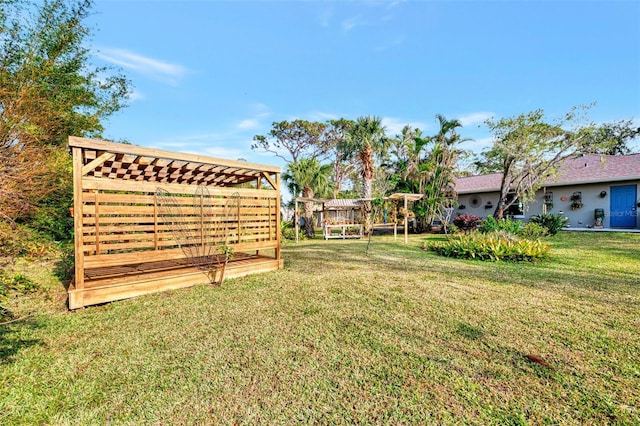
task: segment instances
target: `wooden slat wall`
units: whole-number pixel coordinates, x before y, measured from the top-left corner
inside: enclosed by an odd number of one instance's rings
[[[83,193],[84,204],[82,210],[82,249],[85,256],[168,249],[176,247],[180,244],[200,245],[202,241],[232,246],[243,243],[272,242],[278,240],[277,229],[278,213],[276,209],[277,203],[270,191],[265,191],[265,197],[245,196],[228,197],[211,195],[200,198],[191,194],[173,194],[172,201],[176,204],[168,206],[154,194],[138,192],[116,193],[112,191],[88,190]],[[190,241],[182,241],[187,233]],[[201,215],[201,208],[204,213],[204,219]],[[175,228],[183,229],[182,233]],[[180,217],[172,217],[178,213]],[[179,227],[173,222],[179,222]],[[203,233],[198,232],[203,227]]]

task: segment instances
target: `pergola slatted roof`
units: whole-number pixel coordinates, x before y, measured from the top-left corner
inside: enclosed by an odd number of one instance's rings
[[[273,185],[271,176],[280,172],[280,168],[244,162],[160,150],[86,139],[73,137],[72,145],[83,148],[83,176],[149,182],[215,186],[234,186],[264,178]]]

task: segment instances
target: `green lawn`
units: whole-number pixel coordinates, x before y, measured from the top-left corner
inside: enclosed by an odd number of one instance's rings
[[[418,248],[427,236],[412,236],[407,247],[389,237],[375,237],[367,258],[365,240],[306,241],[284,245],[285,270],[225,282],[222,288],[205,286],[122,301],[69,313],[64,310],[62,287],[46,273],[50,265],[37,267],[38,279],[47,282],[48,293],[21,297],[10,302],[17,311],[38,310],[32,317],[0,327],[0,424],[290,424],[295,422],[329,424],[640,424],[640,234],[563,233],[549,240],[553,248],[550,260],[534,264],[487,263],[443,258]],[[551,369],[528,359],[529,354],[548,362]]]

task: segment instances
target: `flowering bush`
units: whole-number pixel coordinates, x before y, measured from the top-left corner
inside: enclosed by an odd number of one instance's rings
[[[453,220],[453,224],[459,229],[467,233],[473,230],[477,229],[477,228],[482,220],[480,217],[470,213],[466,213],[461,215],[456,216]]]

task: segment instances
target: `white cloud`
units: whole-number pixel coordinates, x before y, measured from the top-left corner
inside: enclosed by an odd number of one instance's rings
[[[175,84],[188,73],[188,69],[182,65],[169,63],[164,61],[144,56],[125,49],[111,48],[103,48],[95,53],[96,56],[103,60],[130,70],[136,71],[144,75],[173,84]]]
[[[465,142],[461,143],[461,148],[467,151],[470,151],[477,154],[481,153],[485,149],[491,147],[493,143],[493,137],[484,137]]]
[[[251,153],[250,144],[240,137],[232,132],[222,132],[218,133],[205,133],[180,136],[168,140],[156,142],[158,148],[181,152],[189,153],[233,160],[240,158],[245,158]]]
[[[342,29],[345,31],[350,31],[354,28],[368,24],[364,21],[360,15],[358,15],[350,18],[348,18],[342,21]]]
[[[393,0],[395,1],[391,1],[387,7],[387,9],[391,9],[407,1],[405,0]]]
[[[421,122],[412,122],[396,118],[390,117],[382,117],[382,123],[385,127],[387,136],[394,137],[402,133],[402,129],[407,125],[411,126],[413,128],[418,128],[423,131],[428,128],[428,124]]]
[[[462,116],[458,118],[458,119],[463,126],[468,126],[478,124],[483,124],[485,120],[489,119],[495,116],[495,114],[490,112],[477,112],[473,113],[470,113]]]
[[[254,130],[258,129],[263,125],[262,121],[271,115],[271,113],[267,105],[260,103],[255,103],[250,105],[249,104],[250,115],[251,116],[241,120],[235,126],[236,130],[243,131]]]
[[[134,101],[145,99],[146,96],[141,92],[135,89],[128,93],[128,99],[133,102]]]
[[[340,118],[340,116],[336,114],[319,111],[315,111],[307,114],[307,118],[306,119],[310,121],[317,121],[324,122],[330,120],[335,120]]]
[[[254,115],[257,119],[269,117],[268,116],[272,114],[271,113],[269,108],[266,104],[260,103],[254,103],[249,106],[251,111]]]
[[[257,119],[253,118],[248,118],[250,119],[245,119],[239,122],[236,127],[241,130],[249,130],[258,128],[260,126],[260,122]]]

